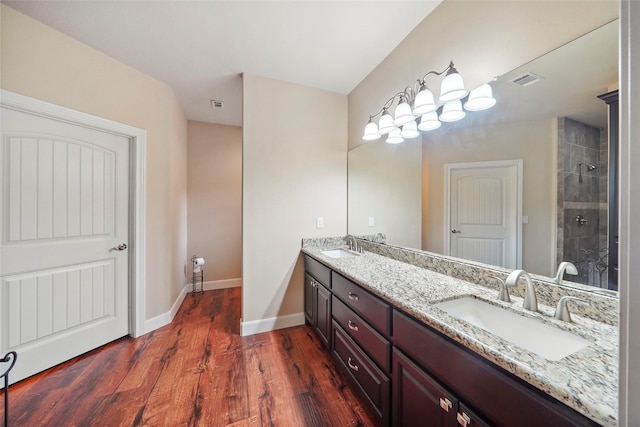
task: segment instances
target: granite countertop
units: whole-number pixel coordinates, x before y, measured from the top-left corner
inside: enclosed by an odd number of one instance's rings
[[[598,423],[607,426],[617,426],[618,398],[618,331],[616,327],[573,314],[573,324],[553,319],[555,308],[539,304],[540,313],[533,313],[522,308],[523,299],[513,295],[511,304],[499,301],[495,290],[368,252],[358,256],[343,258],[332,258],[320,253],[328,248],[304,247],[302,251],[375,294],[449,337]],[[558,361],[551,361],[521,348],[480,328],[458,319],[433,306],[437,303],[467,295],[476,297],[500,306],[506,307],[527,317],[534,317],[593,342],[587,347]]]

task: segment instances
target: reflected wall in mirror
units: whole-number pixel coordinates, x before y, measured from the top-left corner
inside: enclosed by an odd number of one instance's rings
[[[349,151],[348,230],[350,234],[386,233],[388,244],[420,249],[442,254],[451,235],[446,217],[445,165],[455,163],[523,160],[522,212],[522,268],[533,273],[553,278],[559,260],[575,262],[581,274],[575,278],[576,282],[606,287],[607,218],[608,156],[607,106],[598,96],[617,88],[618,70],[618,24],[616,20],[499,77],[492,85],[498,104],[493,109],[472,114],[462,122],[446,124],[439,129],[393,147],[379,139]],[[537,82],[522,87],[511,81],[530,73],[543,77]],[[577,214],[587,221],[580,226]]]

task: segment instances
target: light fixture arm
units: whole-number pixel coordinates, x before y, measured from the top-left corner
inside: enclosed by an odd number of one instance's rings
[[[444,74],[444,73],[449,71],[453,69],[454,70],[455,70],[454,65],[452,61],[450,61],[450,63],[444,70],[440,72],[434,71],[430,71],[423,76],[422,79],[417,80],[417,83],[418,82],[422,85],[426,84],[426,80],[425,79],[430,75],[435,75],[439,76]]]
[[[398,98],[402,99],[403,97],[409,102],[411,102],[413,98],[413,94],[411,92],[407,92],[407,90],[412,91],[412,88],[406,87],[404,91],[397,93],[390,98],[383,106],[381,110],[374,114],[369,116],[369,121],[371,121],[378,116],[384,112],[389,110],[393,104],[394,100]]]

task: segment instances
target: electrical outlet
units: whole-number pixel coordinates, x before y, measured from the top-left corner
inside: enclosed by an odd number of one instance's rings
[[[375,218],[373,217],[369,217],[368,220],[368,226],[370,227],[374,227],[375,225]]]
[[[316,227],[317,229],[321,229],[324,228],[324,221],[322,217],[317,217],[316,220]]]

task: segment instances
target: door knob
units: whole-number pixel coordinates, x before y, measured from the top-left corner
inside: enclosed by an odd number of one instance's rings
[[[124,243],[123,243],[111,249],[114,250],[119,251],[123,251],[127,249],[127,245]]]
[[[453,229],[452,228],[451,233],[457,234],[462,232],[460,230]]]

